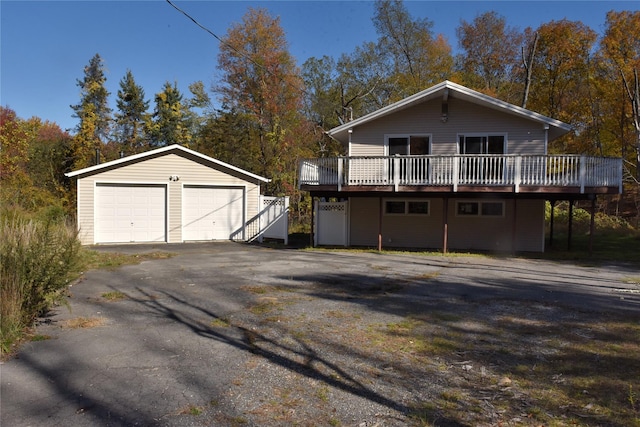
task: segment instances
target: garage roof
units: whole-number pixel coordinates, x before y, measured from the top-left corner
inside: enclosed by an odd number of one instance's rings
[[[208,163],[236,172],[252,179],[264,182],[270,182],[271,180],[239,168],[229,164],[197,152],[177,144],[172,145],[156,149],[118,159],[67,173],[64,176],[71,177],[95,173],[108,168],[112,168],[122,164],[129,164],[134,162],[143,161],[148,158],[167,154],[178,153],[187,154],[198,158]]]

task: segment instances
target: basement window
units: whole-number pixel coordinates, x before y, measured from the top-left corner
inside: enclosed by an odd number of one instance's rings
[[[386,200],[384,204],[384,215],[429,215],[429,201],[425,200]]]
[[[504,202],[500,201],[458,201],[456,204],[456,216],[461,216],[504,217]]]

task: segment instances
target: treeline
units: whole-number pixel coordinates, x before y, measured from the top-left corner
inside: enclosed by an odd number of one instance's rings
[[[252,9],[222,37],[218,59],[221,80],[209,89],[200,82],[191,83],[188,96],[179,92],[176,83],[168,83],[149,100],[129,70],[121,80],[114,109],[107,103],[110,95],[105,87],[104,62],[98,53],[92,58],[77,83],[81,91],[80,102],[70,107],[78,122],[73,136],[61,131],[57,125],[36,119],[20,120],[11,109],[2,108],[2,201],[45,206],[53,200],[72,212],[74,205],[73,189],[62,173],[94,164],[97,152],[102,162],[173,143],[180,144],[272,179],[265,191],[270,194],[292,196],[292,209],[303,217],[310,203],[296,188],[296,168],[300,158],[344,154],[344,149],[325,136],[324,131],[401,99],[446,79],[571,124],[574,130],[550,146],[550,152],[623,157],[625,161],[625,203],[602,207],[636,217],[640,203],[638,184],[640,156],[640,93],[637,76],[640,65],[640,11],[608,12],[602,35],[577,20],[548,21],[537,28],[518,29],[509,25],[505,18],[490,10],[470,22],[462,21],[456,31],[459,53],[454,55],[450,41],[433,31],[433,22],[426,17],[412,17],[401,0],[376,0],[373,21],[378,37],[339,57],[310,58],[299,68],[290,53],[281,23],[264,9]]]

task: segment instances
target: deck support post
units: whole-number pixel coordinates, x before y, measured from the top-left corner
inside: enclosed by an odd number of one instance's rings
[[[383,210],[383,200],[381,196],[379,199],[379,218],[378,239],[378,251],[382,251],[382,230]]]
[[[550,200],[550,227],[549,244],[549,248],[553,247],[554,233],[554,225],[555,209],[554,211],[556,201],[554,200]]]
[[[443,200],[443,250],[442,248],[443,254],[447,254],[448,250],[448,198],[445,197]]]
[[[514,254],[516,253],[516,247],[517,225],[517,200],[514,196],[513,201],[513,217],[512,228],[511,249],[511,253]]]
[[[572,199],[570,200],[569,201],[569,205],[568,226],[568,239],[567,248],[570,252],[572,248],[572,239],[573,217],[573,210],[574,200]]]
[[[315,201],[315,197],[311,195],[311,220],[310,239],[310,243],[311,247],[315,247],[314,223],[314,217],[316,208]]]
[[[591,215],[590,220],[589,243],[589,256],[591,257],[593,254],[593,245],[595,226],[596,201],[597,196],[593,193],[591,201]]]

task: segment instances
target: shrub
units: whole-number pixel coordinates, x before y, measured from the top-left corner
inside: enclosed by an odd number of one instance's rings
[[[602,212],[596,212],[595,219],[595,227],[597,231],[601,232],[605,231],[609,233],[629,233],[634,231],[634,228],[624,219],[620,217],[612,216]],[[589,211],[580,207],[574,206],[573,213],[573,230],[577,233],[588,233],[590,228],[591,216]],[[558,229],[563,230],[568,227],[569,219],[569,207],[567,202],[562,202],[557,204],[554,210],[554,224]],[[549,202],[546,202],[545,219],[546,224],[549,224],[551,216],[551,206]]]
[[[51,219],[54,215],[45,220],[32,219],[25,214],[15,211],[4,211],[0,223],[0,339],[2,353],[6,352],[19,337],[24,328],[33,324],[37,317],[46,313],[53,305],[62,301],[69,282],[77,270],[81,246],[77,238],[77,231],[60,219]]]

